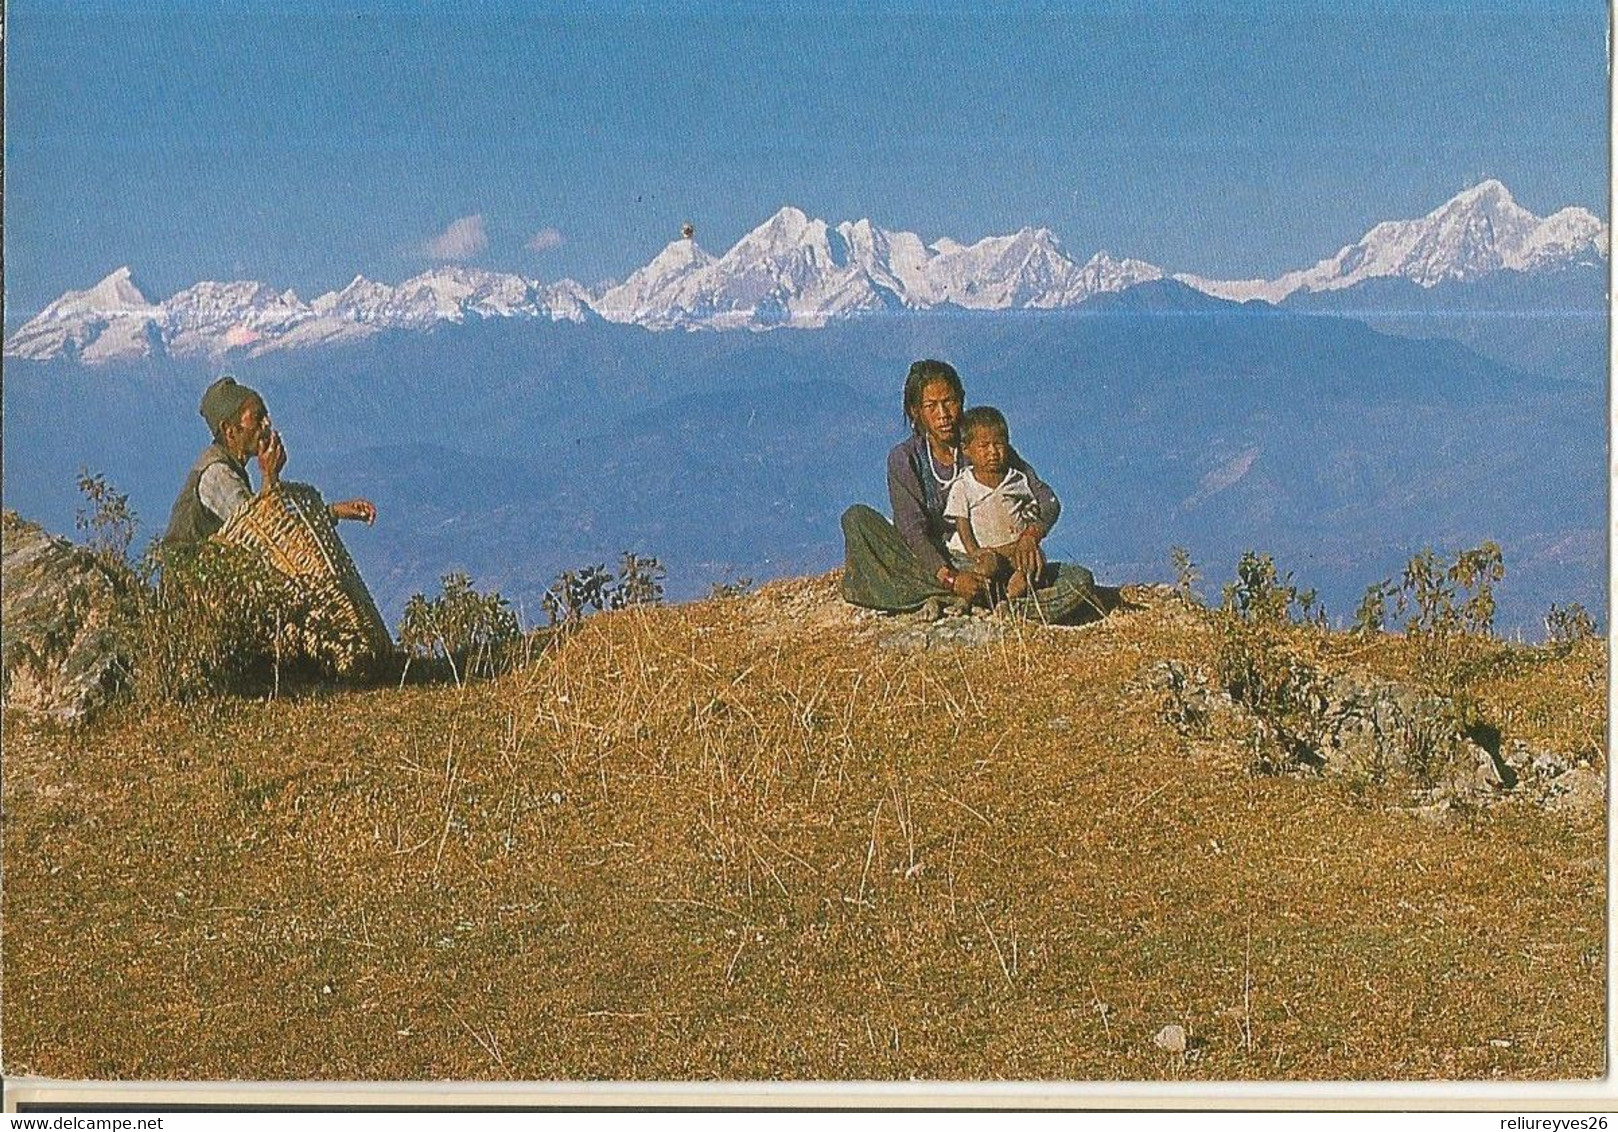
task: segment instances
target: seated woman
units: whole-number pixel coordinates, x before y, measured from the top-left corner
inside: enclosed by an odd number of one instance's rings
[[[956,529],[944,512],[952,483],[967,469],[959,448],[959,428],[965,393],[957,371],[946,362],[928,359],[912,364],[905,380],[902,404],[912,435],[891,450],[886,468],[893,523],[868,506],[855,504],[841,517],[846,549],[842,594],[849,603],[883,611],[902,612],[919,609],[932,600],[954,600],[964,605],[985,596],[989,583],[969,556],[952,556],[945,542]],[[1014,450],[1009,451],[1008,466],[1024,475],[1038,505],[1038,516],[1004,553],[1014,570],[1041,581],[1039,587],[1010,603],[1014,613],[1058,623],[1103,615],[1115,604],[1110,591],[1097,588],[1090,570],[1066,562],[1048,567],[1040,543],[1057,521],[1061,506],[1055,494]]]

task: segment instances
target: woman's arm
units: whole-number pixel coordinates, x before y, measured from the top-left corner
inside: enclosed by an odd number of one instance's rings
[[[1013,448],[1009,456],[1009,465],[1019,470],[1026,476],[1035,499],[1039,506],[1039,535],[1043,538],[1055,525],[1061,512],[1061,504],[1053,489],[1041,480],[1035,471]]]
[[[1024,473],[1039,510],[1037,523],[1030,525],[1011,547],[1006,555],[1016,570],[1022,572],[1032,585],[1044,570],[1046,560],[1039,542],[1054,526],[1060,514],[1060,503],[1054,492],[1013,449],[1010,454],[1010,465]]]
[[[902,443],[889,452],[887,470],[887,480],[895,527],[927,574],[938,577],[949,564],[941,546],[929,536],[930,522],[927,514],[921,482],[911,461],[908,446]]]

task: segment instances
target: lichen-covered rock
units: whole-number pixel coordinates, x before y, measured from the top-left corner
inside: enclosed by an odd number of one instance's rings
[[[1606,810],[1606,780],[1604,775],[1590,766],[1576,767],[1546,784],[1543,804],[1549,809],[1576,814],[1598,816]]]
[[[61,723],[81,722],[106,702],[124,679],[128,669],[125,641],[129,621],[130,583],[86,551],[7,510],[0,521],[0,674],[0,691],[8,708]]]
[[[1153,665],[1147,673],[1143,686],[1146,691],[1157,695],[1161,717],[1186,736],[1205,736],[1214,713],[1232,710],[1233,703],[1228,691],[1214,688],[1206,672],[1176,660],[1164,660]]]
[[[899,629],[884,636],[880,644],[903,651],[928,651],[979,647],[995,643],[1005,638],[1008,632],[1007,618],[989,616],[981,610],[970,613],[961,608],[945,606],[941,603],[931,601],[915,614],[900,616],[906,623]]]
[[[1427,782],[1447,775],[1459,737],[1449,700],[1396,683],[1342,674],[1329,681],[1323,712],[1325,738],[1320,752],[1323,770],[1378,780],[1391,776],[1408,775]]]

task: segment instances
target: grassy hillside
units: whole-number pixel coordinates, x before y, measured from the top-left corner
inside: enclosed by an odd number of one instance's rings
[[[893,648],[900,625],[843,607],[827,577],[780,584],[748,597],[598,616],[529,666],[496,681],[159,710],[123,708],[81,734],[6,727],[3,1045],[7,1072],[102,1078],[586,1078],[1099,1079],[1582,1078],[1604,1072],[1605,813],[1507,800],[1433,820],[1416,815],[1396,786],[1254,772],[1238,728],[1227,721],[1194,741],[1163,720],[1149,671],[1166,658],[1205,667],[1217,643],[1207,619],[1159,593],[1139,593],[1140,607],[1082,629],[1023,627],[972,649]],[[1498,647],[1476,675],[1475,694],[1506,737],[1605,762],[1606,646],[1588,641],[1557,657]],[[1400,639],[1361,640],[1295,630],[1324,665],[1410,676]],[[1185,1055],[1157,1048],[1152,1037],[1172,1022],[1190,1033]]]

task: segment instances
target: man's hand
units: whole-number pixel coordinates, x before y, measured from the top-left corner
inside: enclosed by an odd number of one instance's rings
[[[1040,537],[1033,529],[1029,529],[1010,547],[1007,553],[1014,570],[1022,572],[1031,584],[1039,577],[1046,563],[1040,544]]]
[[[376,507],[363,497],[330,504],[328,510],[335,520],[352,520],[363,521],[369,525],[374,524],[376,517]]]
[[[274,431],[260,447],[257,456],[263,488],[268,488],[278,483],[279,474],[287,462],[287,455],[279,431]]]

